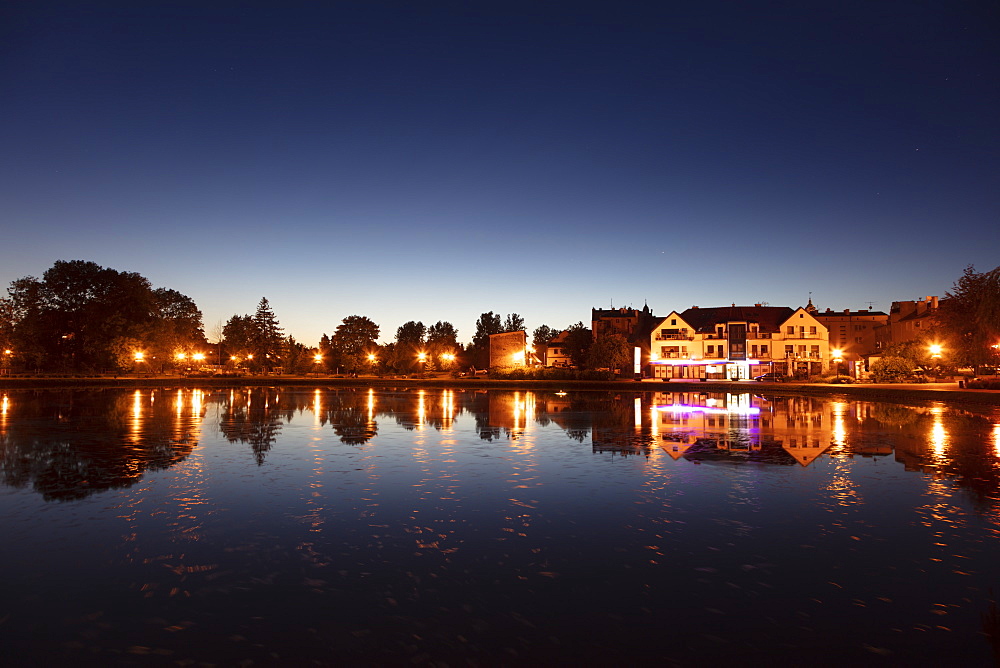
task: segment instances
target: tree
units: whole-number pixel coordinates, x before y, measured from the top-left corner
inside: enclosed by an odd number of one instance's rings
[[[438,368],[445,370],[456,368],[458,364],[457,359],[461,351],[457,338],[457,329],[449,322],[439,321],[429,327],[425,344],[426,352]]]
[[[231,356],[236,358],[237,364],[241,363],[253,354],[253,349],[255,334],[255,327],[252,316],[246,315],[242,316],[233,315],[227,322],[223,328],[223,334],[227,353]]]
[[[283,331],[267,299],[263,296],[259,303],[253,319],[252,347],[256,362],[262,366],[282,366],[281,358],[284,351],[284,340]]]
[[[374,352],[378,347],[376,341],[380,332],[380,327],[367,317],[352,315],[343,319],[342,324],[337,327],[331,341],[332,346],[341,358],[345,367],[350,370],[356,372],[363,369],[368,365],[367,356],[370,352]]]
[[[458,332],[452,323],[445,321],[439,321],[427,329],[426,343],[445,346],[459,347],[457,339]]]
[[[633,346],[622,334],[612,334],[602,336],[591,344],[587,357],[588,367],[593,368],[624,369],[630,366],[633,360]]]
[[[941,303],[938,315],[939,326],[951,362],[960,365],[972,365],[995,364],[1000,360],[1000,341],[1000,267],[978,274],[970,264]]]
[[[504,322],[503,329],[504,332],[514,332],[523,330],[525,325],[524,320],[519,314],[514,313],[508,314]]]
[[[504,332],[503,324],[499,315],[491,312],[482,313],[476,324],[476,332],[473,337],[471,355],[473,364],[478,368],[486,368],[489,364],[490,336],[496,334]]]
[[[532,334],[532,346],[536,353],[542,360],[543,364],[547,364],[546,353],[548,344],[559,332],[544,324],[537,327]]]
[[[412,346],[421,346],[424,342],[426,329],[422,322],[418,321],[410,321],[405,323],[397,329],[395,339],[397,344],[408,344]]]
[[[160,364],[168,357],[170,345],[193,345],[204,341],[200,313],[192,300],[173,290],[153,289],[149,281],[137,273],[122,272],[85,261],[57,261],[38,279],[30,276],[13,281],[8,289],[14,344],[19,358],[40,368],[76,370],[123,369],[122,341],[131,339],[151,354],[148,359],[160,358]]]
[[[585,326],[582,322],[578,322],[567,329],[567,334],[563,342],[563,347],[573,364],[580,368],[585,367],[587,360],[589,351],[592,344],[592,334],[590,329]]]
[[[875,382],[891,382],[901,380],[912,374],[913,369],[913,365],[912,361],[905,358],[893,356],[886,356],[880,358],[871,364],[871,373]]]

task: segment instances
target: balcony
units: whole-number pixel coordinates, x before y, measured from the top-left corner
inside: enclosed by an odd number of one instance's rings
[[[691,335],[677,334],[658,334],[654,340],[660,341],[671,340],[682,340],[691,341],[695,338]]]

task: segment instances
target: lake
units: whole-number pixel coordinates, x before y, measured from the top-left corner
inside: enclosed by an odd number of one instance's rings
[[[937,402],[881,403],[830,397],[732,393],[236,387],[223,389],[0,390],[0,533],[3,537],[0,645],[7,665],[908,665],[993,665],[1000,627],[994,596],[1000,589],[1000,408]]]

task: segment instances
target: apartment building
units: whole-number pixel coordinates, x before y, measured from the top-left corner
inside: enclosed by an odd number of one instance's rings
[[[681,313],[674,311],[657,323],[650,334],[650,353],[645,375],[656,378],[719,379],[740,380],[771,372],[807,377],[828,372],[831,367],[828,329],[807,308],[774,307],[757,304],[750,306],[700,308],[696,306]]]

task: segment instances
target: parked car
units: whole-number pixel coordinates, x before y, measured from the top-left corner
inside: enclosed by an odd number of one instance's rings
[[[754,381],[767,382],[781,382],[785,380],[784,374],[773,372],[770,372],[754,377]]]

